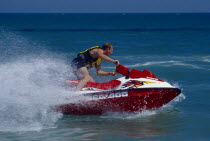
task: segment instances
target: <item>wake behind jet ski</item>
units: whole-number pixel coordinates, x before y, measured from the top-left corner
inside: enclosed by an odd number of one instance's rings
[[[87,100],[75,103],[69,103],[61,105],[56,106],[56,110],[66,114],[92,115],[99,115],[108,112],[138,112],[144,110],[148,110],[155,109],[159,108],[168,103],[180,94],[181,90],[158,78],[151,72],[147,70],[140,71],[135,69],[130,70],[130,69],[120,65],[116,67],[116,72],[122,74],[124,77],[112,80],[104,83],[92,82],[88,82],[79,94],[85,97]],[[67,83],[75,86],[78,84],[79,80],[68,80]]]

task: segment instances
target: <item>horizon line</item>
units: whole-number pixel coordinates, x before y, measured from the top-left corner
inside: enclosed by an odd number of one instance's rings
[[[99,13],[91,12],[90,13],[84,12],[85,13],[81,12],[0,12],[0,14],[203,14],[201,13],[205,14],[210,13],[210,11],[208,12],[97,12]]]

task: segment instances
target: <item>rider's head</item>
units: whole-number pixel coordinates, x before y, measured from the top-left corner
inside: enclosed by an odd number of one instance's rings
[[[114,46],[110,43],[104,43],[102,47],[102,48],[105,52],[105,54],[109,56],[110,55],[113,53]]]

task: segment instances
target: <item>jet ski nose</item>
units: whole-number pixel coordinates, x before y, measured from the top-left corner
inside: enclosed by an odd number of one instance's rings
[[[181,93],[181,89],[177,88],[177,96]]]

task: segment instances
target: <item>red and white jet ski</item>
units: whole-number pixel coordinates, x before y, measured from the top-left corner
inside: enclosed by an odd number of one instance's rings
[[[116,66],[116,72],[121,74],[125,76],[105,83],[89,82],[86,85],[79,93],[87,98],[87,100],[81,102],[64,104],[62,105],[56,106],[56,110],[57,110],[65,114],[93,115],[102,114],[108,112],[138,112],[144,110],[149,110],[159,108],[168,103],[181,93],[181,90],[178,88],[173,87],[173,86],[166,82],[157,78],[154,74],[147,70],[141,71],[134,69],[130,70],[122,65]],[[70,80],[66,82],[74,85],[77,85],[79,81],[77,80]]]

